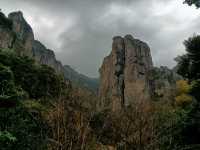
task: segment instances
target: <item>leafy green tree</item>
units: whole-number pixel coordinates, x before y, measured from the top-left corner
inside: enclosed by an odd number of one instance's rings
[[[189,39],[184,41],[184,43],[185,49],[187,53],[185,55],[181,56],[179,56],[176,60],[178,63],[178,73],[184,77],[189,79],[190,81],[193,80],[200,79],[200,72],[199,68],[200,64],[200,35],[194,35],[194,36],[189,38]]]
[[[37,99],[45,97],[52,97],[54,98],[59,95],[62,89],[63,84],[64,80],[51,68],[47,66],[36,65],[36,63],[31,59],[27,57],[22,57],[18,56],[11,50],[0,50],[0,150],[42,150],[46,149],[47,143],[46,139],[48,132],[48,126],[44,119],[42,114],[46,111],[46,107],[43,107],[39,100],[35,101],[25,100],[29,98],[25,95],[26,91],[30,97]]]
[[[189,5],[189,6],[194,5],[198,8],[200,7],[200,0],[186,0],[183,2]]]
[[[5,66],[0,63],[0,149],[3,150],[10,150],[17,149],[21,150],[34,149],[40,149],[42,150],[44,148],[39,148],[44,146],[43,142],[45,138],[45,133],[43,133],[44,128],[43,127],[41,118],[39,114],[39,112],[34,111],[35,114],[34,114],[25,108],[21,103],[23,99],[23,97],[24,91],[20,88],[16,86],[15,81],[14,75],[10,67]]]
[[[200,87],[200,68],[199,70],[200,62],[200,35],[195,35],[184,41],[185,48],[186,50],[186,54],[178,58],[182,58],[183,59],[178,59],[178,64],[177,69],[178,67],[178,73],[180,74],[190,81],[191,87],[190,92],[189,92],[196,100],[190,112],[188,113],[187,118],[184,123],[184,129],[182,133],[182,135],[184,139],[184,143],[190,145],[190,146],[194,146],[200,143],[199,134],[200,136],[200,97],[199,93]]]
[[[43,65],[38,68],[37,77],[38,75],[38,83],[35,93],[36,91],[36,97],[46,97],[44,96],[53,97],[58,97],[60,93],[61,95],[62,86],[62,82],[64,82],[60,76],[56,74],[55,70],[52,68],[46,65]]]
[[[192,82],[192,86],[191,84],[192,87],[190,91],[191,94],[198,100],[200,100],[200,91],[199,93],[200,87],[200,79],[197,80]]]
[[[63,88],[64,80],[61,76],[56,73],[54,69],[45,65],[38,65],[31,59],[27,57],[22,57],[18,56],[11,50],[1,50],[0,53],[0,63],[1,63],[5,66],[9,67],[12,72],[13,72],[13,79],[15,84],[19,87],[20,87],[29,94],[30,98],[38,99],[47,97],[49,98],[58,97],[61,92]]]
[[[25,94],[23,90],[15,85],[14,81],[14,77],[13,73],[10,69],[10,68],[5,66],[0,63],[0,107],[14,107],[19,99],[21,99]]]
[[[40,112],[36,110],[26,109],[23,105],[19,103],[17,106],[10,108],[0,108],[0,149],[3,150],[44,150],[46,145],[45,141],[47,132],[45,123],[41,117]]]
[[[12,21],[6,18],[6,17],[0,10],[0,27],[11,29],[12,29]]]

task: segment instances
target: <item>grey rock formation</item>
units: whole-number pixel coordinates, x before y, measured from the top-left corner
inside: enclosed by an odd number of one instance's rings
[[[33,41],[33,46],[32,51],[33,57],[38,63],[48,65],[55,69],[58,73],[63,73],[64,69],[60,61],[57,61],[55,55],[53,51],[46,48],[43,44],[36,40]]]
[[[110,109],[114,111],[120,110],[122,107],[131,105],[134,101],[145,100],[149,98],[151,94],[150,91],[150,83],[148,78],[148,74],[153,68],[152,57],[151,59],[150,49],[147,44],[137,39],[134,39],[131,35],[127,35],[123,38],[119,36],[113,38],[112,51],[110,55],[105,58],[102,65],[100,69],[100,81],[99,94],[100,100],[98,109]]]
[[[22,12],[18,11],[19,12],[14,12],[9,14],[7,18],[11,20],[13,24],[12,26],[12,30],[16,35],[19,40],[21,40],[22,43],[25,49],[26,50],[24,54],[31,57],[32,55],[32,47],[34,39],[34,35],[31,27],[26,21],[23,16]]]
[[[176,82],[177,81],[183,78],[174,71],[169,69],[169,68],[161,66],[160,68],[154,67],[153,68],[153,64],[149,46],[145,43],[137,39],[134,39],[131,35],[127,35],[123,38],[119,36],[113,38],[112,50],[109,56],[105,57],[102,65],[100,69],[100,78],[99,97],[98,110],[108,109],[114,111],[120,110],[124,107],[136,104],[138,101],[153,100],[165,100],[170,103],[173,99],[175,94]]]
[[[1,28],[0,26],[0,48],[11,48],[12,47],[12,43],[14,39],[13,35],[12,31],[11,33],[8,29]]]
[[[15,50],[18,55],[23,56],[28,56],[36,60],[36,62],[40,64],[44,64],[53,67],[56,71],[57,73],[61,73],[62,74],[64,69],[61,63],[62,62],[57,61],[55,55],[53,51],[46,48],[43,44],[38,41],[34,39],[34,35],[33,31],[31,27],[26,21],[23,16],[22,12],[18,11],[19,12],[14,12],[9,14],[7,19],[6,17],[2,12],[0,15],[0,22],[1,20],[0,27],[0,48],[11,48]],[[10,26],[8,26],[8,22],[11,22]]]
[[[154,67],[152,71],[151,72],[149,77],[153,84],[151,85],[153,97],[155,100],[159,100],[159,99],[168,101],[169,100],[173,100],[173,97],[175,93],[176,85],[176,81],[184,79],[179,75],[173,70],[172,70],[165,66],[160,66],[162,67]]]

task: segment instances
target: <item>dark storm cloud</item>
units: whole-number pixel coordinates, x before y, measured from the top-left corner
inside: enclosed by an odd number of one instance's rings
[[[23,11],[25,16],[34,28],[36,38],[45,43],[48,48],[53,48],[57,56],[64,64],[68,64],[81,72],[91,76],[98,76],[98,69],[100,66],[104,57],[109,54],[111,48],[112,36],[119,35],[131,34],[135,37],[145,41],[148,43],[152,50],[152,55],[156,65],[167,65],[171,67],[174,65],[173,58],[177,55],[183,53],[182,41],[186,38],[199,30],[200,21],[198,16],[200,11],[182,4],[182,0],[103,0],[7,0],[7,2],[0,2],[0,5],[10,8],[7,10],[20,9]],[[9,1],[19,5],[12,6]]]

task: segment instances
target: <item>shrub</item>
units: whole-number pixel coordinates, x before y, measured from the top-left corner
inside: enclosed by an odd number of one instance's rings
[[[192,103],[192,97],[187,94],[182,94],[180,95],[175,98],[176,102],[177,105],[180,106],[184,107]]]
[[[188,81],[184,80],[180,80],[176,82],[176,84],[177,94],[188,93],[189,93],[190,89],[190,84],[189,86]]]
[[[190,104],[191,104],[193,99],[192,96],[189,95],[189,94],[191,87],[188,83],[188,81],[184,80],[180,80],[176,82],[176,88],[177,96],[175,98],[175,104],[178,106],[185,107]]]
[[[34,111],[34,113],[27,109],[22,106],[24,105],[19,104],[12,108],[0,108],[0,131],[2,131],[0,137],[0,149],[3,150],[26,150],[30,149],[39,150],[44,150],[45,142],[46,131],[46,127],[40,115],[40,112],[36,111]]]
[[[14,77],[13,73],[10,69],[10,68],[5,66],[1,64],[0,65],[0,88],[1,86],[0,93],[0,107],[11,107],[15,106],[18,100],[22,98],[25,94],[23,90],[15,85],[14,81]]]

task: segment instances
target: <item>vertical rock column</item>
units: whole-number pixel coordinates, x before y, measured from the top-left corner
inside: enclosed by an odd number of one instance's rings
[[[112,111],[116,111],[121,109],[123,107],[124,103],[124,87],[125,89],[124,80],[125,58],[125,47],[124,40],[121,36],[117,36],[113,38],[112,51],[110,55],[105,58],[101,68],[100,69],[101,79],[100,88],[99,92],[100,100],[98,107],[100,110],[103,109],[111,109]]]
[[[153,68],[152,57],[151,59],[150,49],[147,44],[139,40],[135,39],[130,35],[126,35],[124,38],[117,36],[113,38],[112,50],[109,56],[105,58],[102,65],[100,69],[100,80],[99,97],[100,99],[98,107],[100,110],[105,109],[110,109],[113,111],[121,110],[122,108],[133,104],[138,101],[150,98],[150,92],[149,79],[148,81],[149,75],[149,71]]]
[[[149,78],[149,73],[153,68],[153,64],[149,46],[144,42],[137,39],[134,39],[131,35],[127,35],[124,37],[125,49],[125,68],[124,72],[125,78],[124,76],[125,87],[124,91],[125,99],[125,105],[128,106],[135,103],[139,101],[150,99],[150,95],[151,95],[150,91]]]
[[[124,81],[124,77],[125,61],[125,49],[124,40],[120,37],[115,37],[113,40],[113,48],[115,55],[116,53],[115,66],[115,71],[117,90],[117,96],[119,97],[121,105],[122,107],[124,104],[124,87],[125,89]]]

